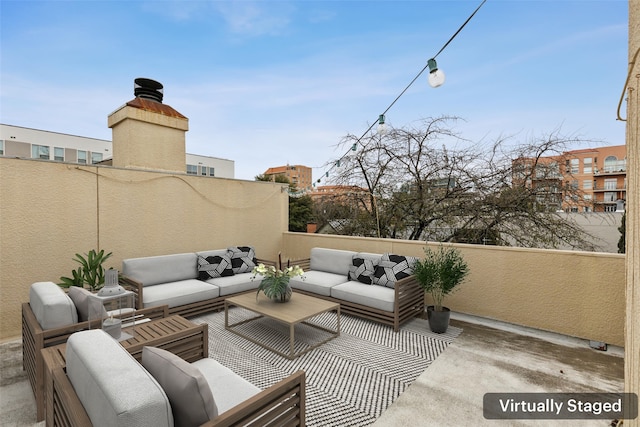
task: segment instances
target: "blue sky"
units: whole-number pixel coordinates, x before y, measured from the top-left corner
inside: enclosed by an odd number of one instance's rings
[[[300,163],[314,168],[314,179],[324,174],[325,165],[345,153],[335,145],[347,134],[361,135],[385,110],[482,1],[409,1],[0,1],[0,123],[110,140],[107,116],[133,97],[133,80],[138,77],[152,78],[164,84],[164,101],[189,118],[186,152],[234,160],[238,179],[251,179],[271,166]],[[448,79],[442,87],[431,89],[425,72],[387,113],[387,123],[396,127],[413,126],[422,118],[455,115],[464,119],[455,129],[470,141],[489,141],[508,135],[521,142],[556,130],[604,145],[624,144],[625,123],[614,120],[627,69],[628,3],[621,0],[562,1],[489,0],[436,60]]]

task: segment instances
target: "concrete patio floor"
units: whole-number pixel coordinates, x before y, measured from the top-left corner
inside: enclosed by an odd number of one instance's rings
[[[610,426],[613,420],[539,420],[535,421],[507,420],[486,420],[483,416],[483,395],[488,392],[560,392],[575,393],[598,392],[622,392],[624,387],[623,375],[624,366],[622,349],[609,346],[607,352],[591,349],[586,341],[461,315],[453,313],[451,324],[463,328],[463,332],[410,387],[382,415],[374,424],[375,427],[398,426],[478,426],[482,425],[501,426]],[[0,423],[4,426],[43,426],[35,421],[35,402],[25,375],[21,368],[21,344],[19,340],[0,344]]]

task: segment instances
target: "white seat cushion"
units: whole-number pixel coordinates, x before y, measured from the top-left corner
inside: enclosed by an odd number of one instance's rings
[[[250,383],[229,369],[213,359],[205,358],[193,362],[192,366],[196,367],[203,375],[206,379],[213,395],[219,414],[221,414],[262,391],[257,387]]]
[[[30,306],[41,328],[44,330],[66,326],[78,323],[78,315],[77,310],[73,302],[65,292],[56,284],[52,282],[36,282],[31,285],[30,290]]]
[[[387,287],[365,284],[355,281],[349,281],[349,282],[338,285],[331,288],[331,296],[338,299],[355,303],[389,312],[394,312],[394,306],[395,290]]]
[[[144,427],[173,426],[173,416],[168,398],[158,383],[121,345],[102,330],[96,329],[74,333],[68,338],[66,350],[66,368],[69,379],[94,426],[129,426]]]
[[[149,307],[161,305],[166,305],[170,308],[183,305],[215,298],[220,297],[220,290],[217,286],[195,279],[190,279],[144,287],[143,296],[143,307]]]
[[[336,285],[344,283],[348,281],[347,275],[338,274],[312,270],[304,271],[304,279],[298,276],[290,279],[290,285],[292,288],[314,293],[320,295],[327,296],[331,296],[331,288]]]
[[[261,281],[261,277],[259,275],[252,281],[253,273],[239,273],[232,276],[212,278],[206,281],[207,283],[212,284],[220,288],[220,296],[224,296],[257,289]]]

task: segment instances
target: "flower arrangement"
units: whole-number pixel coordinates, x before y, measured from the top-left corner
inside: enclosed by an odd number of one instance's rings
[[[258,275],[264,276],[257,290],[257,296],[261,290],[269,298],[276,301],[285,302],[289,300],[292,292],[289,283],[291,277],[300,276],[303,278],[304,270],[298,266],[290,266],[284,269],[278,269],[274,266],[268,267],[261,263],[252,270],[253,275],[252,280]]]

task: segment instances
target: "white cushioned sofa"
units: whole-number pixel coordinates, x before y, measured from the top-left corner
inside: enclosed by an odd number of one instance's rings
[[[70,335],[76,332],[89,329],[91,323],[88,317],[89,291],[83,288],[73,287],[66,292],[59,286],[52,282],[35,282],[30,287],[29,302],[22,303],[22,333],[23,367],[27,374],[37,405],[37,419],[42,420],[44,416],[42,399],[43,377],[43,366],[41,350],[45,348],[66,342]],[[140,318],[145,318],[152,320],[163,318],[168,315],[168,308],[165,304],[137,311],[136,315]]]
[[[152,347],[143,347],[142,362],[138,361],[113,339],[101,330],[78,332],[69,338],[66,350],[66,366],[55,367],[51,374],[51,392],[47,406],[47,420],[56,420],[56,425],[161,427],[170,426],[301,425],[305,425],[305,376],[303,371],[298,371],[265,390],[261,390],[213,359],[205,358],[190,363],[167,351]]]
[[[256,290],[261,280],[252,280],[252,268],[259,263],[274,265],[275,262],[257,259],[253,248],[249,246],[235,246],[224,249],[212,250],[190,253],[185,253],[125,259],[122,265],[122,281],[127,284],[129,289],[137,294],[136,303],[138,307],[148,307],[167,304],[170,313],[190,317],[223,308],[225,298],[230,295]]]
[[[415,278],[412,268],[415,258],[386,253],[378,254],[323,248],[311,248],[310,258],[290,262],[291,265],[300,265],[305,271],[304,277],[291,278],[290,284],[295,291],[340,303],[342,312],[359,316],[393,326],[395,331],[399,330],[400,324],[424,312],[424,292]]]

